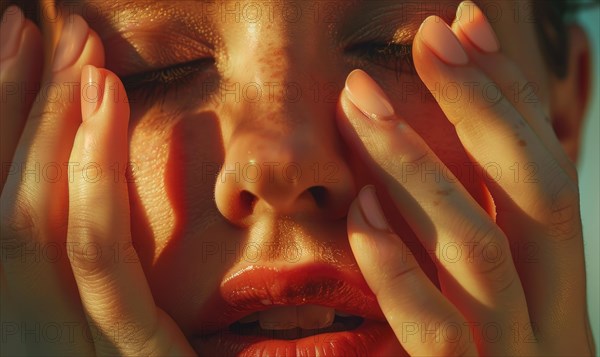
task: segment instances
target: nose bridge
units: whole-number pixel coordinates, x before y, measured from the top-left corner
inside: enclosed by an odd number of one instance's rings
[[[273,112],[280,111],[288,111],[303,105],[305,110],[313,110],[309,106],[319,105],[317,82],[327,81],[326,73],[316,73],[323,70],[319,48],[324,46],[324,36],[316,36],[317,28],[303,23],[310,21],[309,17],[302,17],[296,22],[289,23],[285,17],[275,18],[252,23],[239,23],[240,31],[244,31],[244,36],[236,36],[230,39],[229,53],[228,80],[232,81],[238,92],[238,98],[244,105],[244,110],[262,111],[261,118],[283,118]],[[273,113],[265,116],[265,111]],[[287,121],[295,119],[287,117]]]
[[[292,216],[298,214],[307,214],[339,218],[344,215],[355,190],[351,172],[342,158],[341,141],[334,122],[335,102],[319,101],[309,90],[317,77],[322,81],[327,79],[317,61],[317,54],[311,53],[313,47],[296,43],[291,45],[295,37],[302,38],[307,36],[293,36],[283,24],[272,23],[264,26],[248,27],[247,43],[243,47],[244,53],[237,52],[226,80],[238,86],[240,101],[225,102],[226,110],[224,141],[226,152],[225,161],[217,180],[215,191],[217,206],[224,216],[234,223],[241,223],[264,214]]]

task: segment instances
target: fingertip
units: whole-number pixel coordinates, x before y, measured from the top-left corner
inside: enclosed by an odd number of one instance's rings
[[[120,123],[128,122],[129,116],[129,103],[124,86],[118,76],[111,71],[104,68],[99,68],[93,65],[84,65],[81,74],[81,87],[82,115],[84,123],[92,117],[100,116],[105,117],[105,121]]]
[[[103,42],[97,33],[87,25],[87,23],[81,16],[73,15],[66,20],[67,22],[63,29],[59,43],[54,51],[50,65],[50,69],[55,73],[59,73],[66,72],[68,77],[79,73],[85,65],[90,64],[100,68],[105,66],[105,54]],[[73,42],[78,42],[82,44],[73,44]]]
[[[494,53],[500,51],[500,43],[491,25],[485,15],[477,5],[469,0],[467,0],[460,3],[457,9],[455,24],[459,27],[469,40],[473,44],[481,51],[485,53]],[[454,33],[456,33],[456,31],[453,26]]]
[[[105,88],[105,78],[101,70],[100,70],[93,65],[84,65],[81,74],[81,103],[82,121],[85,123],[97,112],[103,100]]]
[[[81,74],[81,110],[82,122],[79,129],[81,137],[78,145],[74,146],[74,151],[80,151],[90,156],[92,161],[106,167],[118,163],[120,167],[125,167],[128,156],[128,131],[129,109],[127,101],[123,100],[124,88],[121,82],[115,74],[109,70],[91,65],[84,65]]]
[[[118,115],[119,119],[126,122],[128,121],[130,113],[129,100],[124,86],[122,82],[118,76],[113,72],[107,69],[102,69],[105,79],[106,86],[105,89],[105,94],[107,98],[114,106],[115,113],[114,114]]]
[[[347,225],[349,239],[351,247],[360,266],[366,269],[371,269],[372,262],[390,259],[405,245],[400,239],[390,228],[384,215],[376,195],[374,186],[366,185],[359,193],[357,197],[352,203],[348,212]]]
[[[25,18],[21,9],[17,6],[11,5],[4,11],[0,25],[0,42],[2,45],[0,48],[0,61],[3,61],[12,57],[18,52],[24,23],[25,23]]]
[[[352,103],[367,117],[374,120],[389,120],[394,118],[394,109],[389,98],[385,92],[375,80],[368,74],[364,71],[359,69],[354,69],[347,77],[344,90]]]
[[[81,58],[80,62],[82,66],[86,64],[91,64],[99,68],[105,67],[105,54],[103,42],[97,33],[93,29],[89,29],[88,37]]]

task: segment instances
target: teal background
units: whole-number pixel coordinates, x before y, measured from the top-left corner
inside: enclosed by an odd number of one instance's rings
[[[581,13],[579,17],[581,23],[587,31],[591,43],[592,49],[594,71],[592,75],[593,85],[590,104],[587,115],[587,122],[584,128],[583,147],[579,163],[580,173],[580,183],[581,201],[587,273],[588,291],[588,303],[593,333],[596,341],[597,351],[600,350],[600,143],[600,19],[600,7],[596,7]]]

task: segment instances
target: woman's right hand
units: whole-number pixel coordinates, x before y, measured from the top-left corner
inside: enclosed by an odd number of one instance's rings
[[[354,147],[378,178],[385,193],[415,234],[437,268],[439,287],[430,280],[399,230],[394,231],[386,219],[373,187],[364,188],[350,207],[348,215],[348,236],[357,262],[398,340],[408,355],[489,356],[593,355],[595,347],[590,331],[586,301],[584,253],[576,170],[560,143],[539,102],[508,95],[510,84],[519,83],[519,88],[526,88],[527,79],[510,57],[501,51],[494,32],[481,10],[472,2],[464,1],[460,5],[452,29],[438,16],[430,16],[422,24],[413,41],[413,57],[417,73],[429,91],[455,83],[464,94],[468,85],[477,84],[479,88],[500,88],[498,99],[492,101],[479,89],[452,99],[443,95],[433,95],[470,157],[474,166],[484,170],[483,180],[494,202],[494,213],[486,211],[420,135],[401,115],[397,115],[383,90],[365,72],[357,71],[349,75],[339,105],[338,124],[348,143]],[[528,178],[508,174],[515,165],[536,169]],[[492,165],[497,169],[494,176],[485,170]]]
[[[17,7],[11,5],[2,17],[2,50],[0,58],[0,77],[3,103],[0,107],[2,176],[1,211],[1,243],[2,352],[7,354],[46,355],[195,355],[183,334],[171,318],[155,305],[136,252],[131,242],[128,193],[125,172],[127,164],[129,107],[125,91],[119,78],[111,72],[100,68],[104,66],[104,49],[99,37],[80,16],[75,15],[65,19],[62,33],[52,61],[46,61],[43,73],[42,38],[37,26],[26,19]],[[40,91],[34,101],[33,94],[25,95],[41,81]]]

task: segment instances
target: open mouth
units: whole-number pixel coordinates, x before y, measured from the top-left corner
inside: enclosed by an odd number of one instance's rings
[[[336,311],[332,308],[315,305],[299,305],[301,306],[279,307],[250,314],[230,325],[229,329],[232,333],[244,336],[260,336],[272,339],[291,340],[304,338],[324,333],[329,333],[355,330],[363,323],[364,318]]]
[[[192,345],[200,356],[305,356],[396,355],[399,345],[381,311],[375,297],[360,274],[354,271],[343,271],[325,264],[312,264],[287,270],[265,267],[250,266],[239,271],[223,281],[220,291],[221,302],[215,303],[202,317],[201,321],[214,321],[210,326],[191,339]]]

